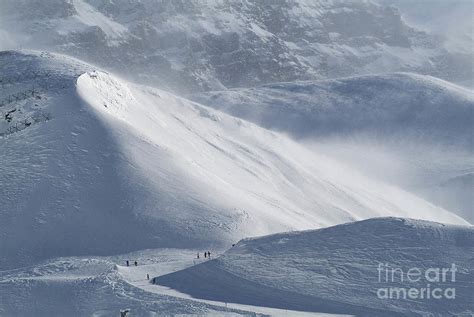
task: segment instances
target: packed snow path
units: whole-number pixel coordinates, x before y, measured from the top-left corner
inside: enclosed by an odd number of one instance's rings
[[[238,309],[173,296],[158,292],[149,292],[131,284],[141,282],[137,274],[144,267],[164,265],[169,264],[170,271],[182,268],[179,264],[173,269],[173,263],[191,257],[195,250],[156,249],[158,250],[148,250],[112,257],[78,257],[62,258],[49,261],[30,267],[0,272],[0,316],[92,316],[99,317],[118,316],[120,310],[130,309],[129,317],[138,316],[186,316],[190,315],[205,316],[258,316],[253,311]],[[124,263],[128,259],[138,260],[139,266],[135,267],[135,274],[130,270],[131,281],[124,280],[121,269],[117,263]]]

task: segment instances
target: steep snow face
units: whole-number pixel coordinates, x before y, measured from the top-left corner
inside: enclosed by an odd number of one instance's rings
[[[405,73],[356,77],[335,80],[274,84],[252,89],[237,89],[191,95],[190,98],[203,104],[255,123],[268,129],[286,133],[318,152],[322,152],[334,159],[349,164],[365,174],[402,187],[459,214],[469,220],[474,222],[472,173],[474,169],[473,153],[474,149],[472,128],[474,124],[474,95],[472,91],[432,77]]]
[[[4,0],[0,5],[0,42],[8,48],[15,47],[39,48],[63,52],[100,65],[138,80],[175,90],[190,91],[214,90],[226,87],[246,87],[273,82],[326,78],[392,71],[417,71],[456,81],[472,80],[472,52],[451,52],[445,48],[443,39],[412,28],[403,21],[395,8],[377,4],[371,1],[318,1],[308,0],[274,1],[271,5],[261,1],[216,1],[90,0],[34,0],[30,1]]]
[[[4,120],[0,157],[0,191],[1,195],[0,220],[2,266],[9,267],[27,264],[43,258],[62,255],[108,254],[153,247],[219,246],[244,237],[297,229],[308,229],[381,215],[397,215],[436,220],[449,223],[465,223],[462,219],[395,187],[371,180],[320,153],[311,151],[287,137],[261,128],[253,124],[156,89],[133,85],[85,64],[57,55],[7,52],[0,55],[6,81],[2,88]],[[40,114],[45,114],[44,120],[33,119]]]
[[[472,255],[474,251],[474,230],[472,226],[448,226],[443,224],[399,218],[378,218],[326,228],[314,231],[285,233],[241,241],[217,259],[180,271],[155,278],[155,283],[176,289],[197,298],[316,312],[342,313],[369,316],[425,316],[431,314],[438,316],[473,314],[474,310],[472,299],[474,284]],[[399,297],[384,298],[384,290],[389,288],[414,289],[425,289],[424,297],[417,296],[404,299],[402,290]],[[408,280],[407,271],[413,268],[410,274],[420,271],[419,280],[412,274]],[[441,292],[435,290],[435,296],[442,294],[441,298],[434,298],[431,291],[440,287]],[[426,292],[426,287],[430,287],[429,298]],[[447,297],[444,291],[450,288]],[[452,298],[453,287],[455,294]]]

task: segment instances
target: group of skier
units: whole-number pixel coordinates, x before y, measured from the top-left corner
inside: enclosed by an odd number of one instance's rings
[[[211,256],[211,252],[210,251],[206,251],[205,253],[204,251],[204,256],[205,258],[209,258],[210,260]],[[200,253],[198,251],[197,255],[197,259],[201,258],[200,257]]]
[[[205,253],[204,251],[204,258],[206,258],[210,259],[211,257],[211,253],[210,251],[206,251]],[[128,260],[126,260],[126,266],[129,267],[130,265],[130,261]],[[138,262],[136,261],[133,262],[134,266],[138,266]],[[200,253],[198,251],[197,255],[197,259],[201,258],[200,257]],[[150,280],[150,277],[148,273],[146,275],[147,280]],[[152,279],[153,284],[155,284],[155,278]]]
[[[129,267],[130,265],[130,264],[129,260],[126,260],[126,266]],[[137,266],[138,266],[138,262],[136,261],[134,261],[134,265]]]

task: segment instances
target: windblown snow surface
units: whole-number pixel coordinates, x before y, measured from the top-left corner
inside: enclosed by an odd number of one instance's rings
[[[270,130],[285,133],[319,153],[323,153],[332,159],[351,166],[369,176],[405,189],[460,215],[472,223],[474,219],[473,199],[474,151],[473,127],[474,123],[474,95],[473,91],[433,77],[407,73],[363,76],[334,80],[275,84],[251,89],[236,89],[199,94],[190,96],[195,101],[255,123]]]
[[[107,316],[118,313],[119,308],[133,307],[136,315],[191,314],[251,314],[259,310],[245,306],[225,308],[222,303],[198,301],[160,293],[152,295],[148,289],[140,289],[117,264],[124,265],[124,260],[133,257],[150,264],[173,260],[174,254],[179,260],[170,272],[194,264],[191,260],[199,249],[223,250],[242,238],[288,231],[320,228],[351,221],[381,216],[411,217],[466,226],[466,221],[452,213],[394,185],[367,176],[347,164],[338,162],[322,151],[316,150],[283,133],[270,130],[236,117],[157,89],[132,84],[77,60],[49,53],[8,51],[0,54],[1,77],[0,158],[0,268],[0,315],[10,316],[39,315],[84,315]],[[109,256],[141,250],[158,249],[117,257]],[[306,308],[288,305],[287,309],[302,310]],[[442,109],[449,116],[457,109]],[[141,282],[146,271],[137,271]]]

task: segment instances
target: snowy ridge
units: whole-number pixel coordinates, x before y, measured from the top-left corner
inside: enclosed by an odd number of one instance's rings
[[[466,223],[462,219],[407,192],[368,178],[318,153],[309,150],[287,137],[261,128],[250,123],[156,89],[134,85],[103,72],[93,71],[94,67],[57,55],[48,55],[46,65],[55,69],[52,76],[35,80],[46,84],[41,100],[47,101],[42,108],[53,116],[51,120],[31,126],[1,139],[0,192],[2,196],[0,231],[6,237],[1,246],[2,264],[8,267],[31,264],[42,259],[58,256],[91,254],[104,255],[155,247],[169,247],[224,246],[245,237],[298,229],[310,229],[354,220],[387,215],[408,216],[450,223]],[[9,65],[9,74],[18,74],[23,67],[41,70],[45,61],[39,53],[10,53],[1,55],[1,62]],[[30,98],[8,106],[26,112],[36,101]],[[21,80],[4,88],[21,90],[31,85]],[[88,72],[78,78],[62,71],[64,67],[74,69],[74,73]]]
[[[422,316],[433,313],[437,316],[470,314],[474,312],[472,293],[474,289],[474,278],[472,274],[474,267],[474,230],[472,226],[453,226],[417,220],[394,218],[376,218],[312,231],[283,233],[258,238],[244,239],[217,259],[174,273],[158,277],[155,283],[170,287],[198,298],[309,311],[384,316]],[[423,300],[419,298],[414,300],[386,299],[377,297],[377,289],[388,287],[426,287],[426,279],[412,284],[406,280],[400,282],[400,274],[395,281],[379,279],[378,270],[380,263],[405,270],[415,267],[423,271],[429,268],[449,268],[454,263],[457,268],[455,281],[441,284],[433,281],[430,287],[456,287],[456,299]]]

